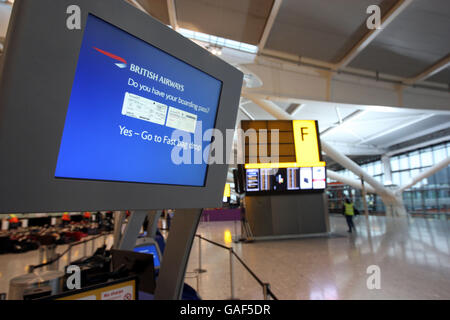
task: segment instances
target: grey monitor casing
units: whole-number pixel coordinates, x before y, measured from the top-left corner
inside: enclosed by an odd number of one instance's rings
[[[159,269],[162,263],[162,260],[163,256],[160,250],[158,243],[154,239],[147,237],[143,237],[145,238],[138,238],[136,242],[136,244],[134,248],[145,247],[150,245],[154,245],[156,249],[157,255],[158,253],[158,257],[160,264],[160,266],[156,267],[155,265],[155,269]]]
[[[222,132],[227,129],[234,129],[242,84],[242,73],[186,38],[122,0],[15,0],[6,42],[5,51],[0,69],[0,212],[47,212],[97,210],[141,210],[171,208],[192,208],[215,207],[221,204],[228,166],[216,164],[208,166],[205,187],[191,187],[151,184],[59,179],[54,177],[59,148],[87,17],[90,13],[110,23],[222,81],[223,87],[217,114],[216,128]],[[67,7],[74,4],[81,8],[81,30],[69,30],[66,25]],[[224,150],[230,150],[231,141],[227,141]]]

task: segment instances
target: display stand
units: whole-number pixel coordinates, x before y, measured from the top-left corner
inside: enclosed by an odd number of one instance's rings
[[[155,295],[155,300],[176,300],[181,298],[186,269],[192,245],[200,219],[202,211],[201,209],[185,209],[183,210],[177,210],[173,219],[170,233],[167,242],[157,283]]]
[[[81,0],[43,0],[37,1],[17,0],[14,5],[6,41],[8,46],[2,57],[0,91],[0,150],[9,156],[0,158],[0,212],[19,213],[42,212],[66,212],[137,209],[129,218],[124,233],[122,228],[125,212],[115,212],[114,249],[133,250],[148,210],[167,208],[177,209],[164,254],[155,293],[155,299],[180,299],[187,262],[202,209],[178,209],[216,207],[221,204],[228,166],[210,161],[202,161],[202,168],[193,174],[191,165],[176,165],[171,157],[175,149],[168,144],[156,142],[156,137],[171,136],[176,128],[144,122],[130,130],[136,121],[117,112],[130,90],[130,86],[122,79],[140,72],[133,70],[132,65],[148,66],[149,56],[161,67],[161,76],[180,79],[180,96],[205,106],[198,113],[197,121],[203,121],[202,134],[211,128],[224,133],[235,127],[243,81],[243,73],[165,25],[122,0],[95,1]],[[61,23],[68,7],[80,8],[78,31],[52,27]],[[157,214],[152,211],[155,216],[149,220],[151,237],[156,233]],[[200,141],[200,154],[213,150],[208,141]],[[129,143],[124,143],[125,131],[117,131],[129,124]],[[38,44],[40,48],[31,61],[27,54]],[[46,34],[49,41],[39,42],[35,34]],[[223,150],[231,150],[232,139],[226,139]],[[107,169],[102,159],[105,155],[112,159]],[[99,154],[89,159],[83,156],[92,152]],[[118,44],[109,52],[104,51],[112,43]],[[160,83],[157,87],[165,91],[168,84]],[[179,102],[177,108],[193,110]],[[184,132],[195,138],[197,130]],[[195,148],[187,148],[188,154],[195,155]],[[109,94],[110,83],[115,89],[114,95]],[[137,167],[132,170],[129,166],[130,160]],[[94,65],[100,69],[82,67]],[[54,52],[58,52],[58,59],[54,59]],[[38,104],[41,108],[29,108]],[[142,133],[134,132],[139,127]],[[86,103],[77,98],[82,96]],[[149,145],[151,135],[154,141]],[[198,90],[201,86],[209,89]]]
[[[155,300],[176,300],[181,298],[186,269],[192,245],[201,215],[202,209],[185,209],[183,210],[177,210],[173,220],[171,229],[163,256],[155,293]],[[136,211],[130,215],[128,223],[120,242],[119,249],[124,250],[133,250],[136,244],[136,240],[143,223],[148,212],[146,211]],[[155,215],[155,219],[159,216],[156,211],[152,211]]]
[[[246,217],[255,241],[260,240],[269,240],[295,238],[301,238],[307,236],[329,236],[329,221],[327,199],[326,194],[322,192],[320,193],[310,193],[290,195],[247,196],[245,199],[246,209]]]

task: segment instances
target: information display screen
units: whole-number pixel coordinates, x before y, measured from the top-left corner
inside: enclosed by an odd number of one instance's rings
[[[156,247],[155,244],[148,244],[150,245],[138,246],[140,247],[135,247],[133,251],[135,252],[148,254],[152,254],[153,255],[154,267],[159,269],[160,265],[159,255]]]
[[[214,128],[218,105],[222,88],[222,82],[161,50],[90,14],[88,18],[73,85],[57,162],[55,177],[64,178],[193,186],[205,186],[207,165],[203,155],[211,142],[204,135],[205,131]],[[183,163],[174,161],[174,157],[184,159]],[[199,163],[193,160],[204,159]],[[187,164],[186,159],[192,159]]]
[[[323,191],[326,187],[326,167],[305,167],[297,168],[271,168],[249,169],[245,169],[246,181],[246,190],[248,194],[260,192],[294,192],[310,190],[319,190]]]

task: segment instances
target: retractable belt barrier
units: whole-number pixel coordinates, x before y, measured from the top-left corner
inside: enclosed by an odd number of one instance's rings
[[[221,248],[229,251],[230,261],[230,292],[231,296],[230,299],[233,300],[235,299],[234,284],[234,269],[233,258],[234,256],[237,260],[249,273],[258,283],[262,287],[263,291],[264,300],[269,300],[270,296],[274,300],[279,300],[270,289],[270,284],[264,282],[259,278],[256,275],[250,268],[236,253],[232,247],[229,247],[205,238],[200,235],[195,235],[199,240],[199,262],[198,269],[195,270],[196,272],[201,273],[206,272],[206,269],[202,269],[201,248],[201,244],[202,240]]]

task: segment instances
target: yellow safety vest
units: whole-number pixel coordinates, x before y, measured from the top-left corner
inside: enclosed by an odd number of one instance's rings
[[[353,216],[354,214],[354,208],[353,204],[344,203],[345,211],[345,215]]]

